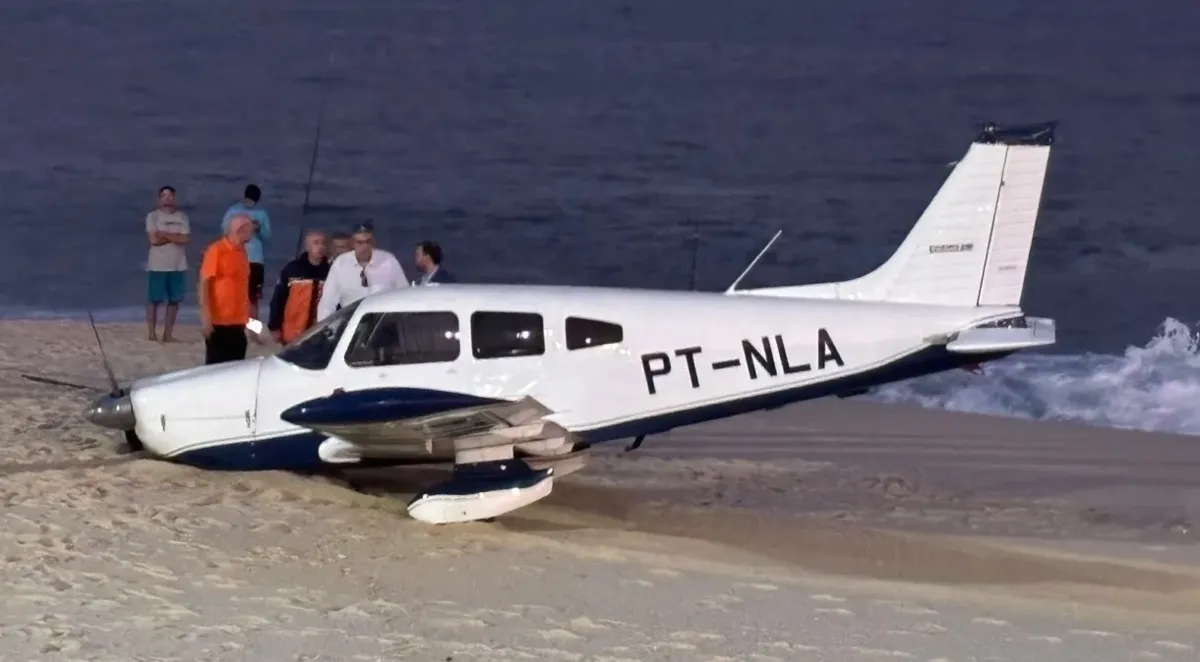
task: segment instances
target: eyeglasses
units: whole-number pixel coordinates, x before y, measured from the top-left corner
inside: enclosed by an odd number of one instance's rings
[[[369,286],[367,276],[365,270],[365,266],[361,268],[360,274],[360,278],[361,286],[365,288]]]

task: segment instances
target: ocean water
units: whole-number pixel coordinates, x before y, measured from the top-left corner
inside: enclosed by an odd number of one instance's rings
[[[432,237],[446,246],[448,265],[469,280],[690,288],[693,235],[698,234],[698,288],[724,289],[777,228],[785,232],[744,285],[791,284],[849,278],[875,267],[894,250],[966,147],[978,122],[1060,121],[1023,304],[1030,314],[1059,320],[1059,344],[1049,352],[1021,355],[990,366],[985,377],[957,373],[887,387],[872,397],[953,409],[1200,434],[1200,363],[1195,326],[1200,318],[1200,224],[1196,220],[1200,174],[1200,5],[1193,0],[965,3],[948,0],[825,2],[683,0],[429,0],[112,0],[7,0],[0,13],[0,213],[8,239],[0,244],[0,315],[79,316],[89,307],[102,319],[140,319],[145,251],[143,220],[161,183],[176,186],[196,232],[193,261],[247,181],[259,182],[276,226],[267,269],[276,271],[294,251],[301,227],[337,228],[370,218],[381,228],[381,242],[407,260],[413,242]],[[322,129],[310,213],[300,214],[318,116]]]

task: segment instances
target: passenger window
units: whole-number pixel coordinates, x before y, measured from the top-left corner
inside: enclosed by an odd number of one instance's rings
[[[542,315],[533,313],[485,312],[474,312],[471,318],[471,332],[474,358],[485,359],[542,355],[545,351],[544,328]]]
[[[449,362],[456,360],[460,354],[459,325],[457,316],[452,312],[413,312],[409,313],[365,313],[356,328],[345,355],[346,364],[353,367],[372,367]]]
[[[573,350],[615,344],[619,344],[623,339],[623,328],[617,324],[593,319],[574,317],[568,317],[565,324],[566,336],[566,343],[568,350]]]

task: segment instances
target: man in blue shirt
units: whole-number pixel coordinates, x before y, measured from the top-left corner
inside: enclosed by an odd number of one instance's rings
[[[271,235],[270,219],[266,211],[257,206],[261,196],[261,190],[257,185],[251,184],[245,188],[242,200],[231,206],[226,212],[222,221],[222,232],[226,234],[230,219],[238,215],[248,215],[253,222],[254,232],[250,240],[244,245],[250,266],[250,298],[253,318],[258,319],[259,302],[262,298],[265,274],[264,265],[265,244],[270,241]]]

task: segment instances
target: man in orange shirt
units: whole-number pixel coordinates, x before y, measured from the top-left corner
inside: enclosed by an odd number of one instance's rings
[[[245,247],[253,232],[253,223],[247,214],[237,214],[229,219],[225,235],[208,246],[204,253],[200,269],[199,304],[206,352],[205,365],[244,360],[247,349],[246,325],[250,318],[251,303],[249,298],[250,266]]]

